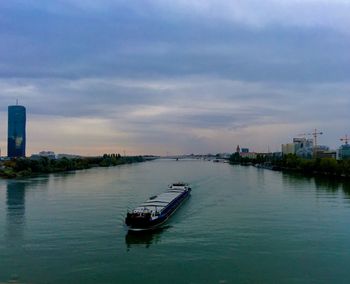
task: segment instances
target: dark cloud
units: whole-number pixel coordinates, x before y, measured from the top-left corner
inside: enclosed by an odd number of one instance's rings
[[[232,139],[251,141],[249,134],[253,136],[262,129],[274,129],[269,140],[274,140],[278,134],[283,135],[289,129],[323,127],[325,131],[344,131],[349,106],[350,36],[346,28],[350,21],[344,16],[349,7],[340,0],[328,5],[314,1],[287,1],[283,4],[269,0],[262,5],[259,1],[186,1],[148,0],[141,3],[134,1],[116,1],[68,0],[51,2],[13,0],[0,3],[0,97],[3,104],[0,108],[2,112],[18,98],[26,105],[31,115],[47,120],[59,117],[65,122],[70,118],[85,127],[90,119],[100,126],[106,123],[106,131],[121,133],[118,137],[109,133],[107,139],[111,145],[116,139],[139,149],[141,145],[171,145],[178,150],[191,151],[197,147],[204,151],[217,145],[215,137],[224,136],[229,146]],[[91,135],[102,136],[91,128]]]
[[[172,11],[152,1],[141,8],[129,2],[117,1],[114,5],[107,1],[112,9],[108,11],[96,9],[97,13],[92,13],[87,3],[87,9],[82,9],[83,4],[73,5],[75,1],[68,1],[70,8],[64,8],[56,4],[57,12],[52,8],[45,6],[18,5],[15,0],[12,5],[8,4],[3,7],[0,22],[0,38],[3,43],[0,48],[0,77],[51,77],[72,78],[113,76],[130,77],[196,75],[213,75],[237,80],[262,81],[346,81],[350,70],[350,56],[347,51],[350,44],[349,36],[328,27],[319,26],[303,27],[267,25],[259,29],[236,22],[231,22],[226,19],[209,21],[202,14],[183,13],[179,15],[179,10]]]

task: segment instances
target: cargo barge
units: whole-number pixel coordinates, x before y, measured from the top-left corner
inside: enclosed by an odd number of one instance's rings
[[[153,196],[130,212],[128,212],[125,219],[125,223],[130,231],[142,231],[155,229],[165,223],[168,219],[183,203],[190,195],[191,189],[188,184],[184,183],[174,183],[169,186],[167,191],[157,196]]]

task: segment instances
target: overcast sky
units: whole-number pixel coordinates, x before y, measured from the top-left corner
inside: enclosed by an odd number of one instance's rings
[[[117,152],[130,154],[203,153],[233,152],[237,144],[255,151],[279,151],[281,143],[287,142],[300,133],[311,132],[314,127],[324,132],[318,142],[334,148],[340,146],[339,138],[350,133],[350,1],[344,0],[243,0],[145,0],[141,1],[77,0],[13,0],[0,2],[0,145],[4,155],[6,151],[7,106],[15,103],[16,97],[27,109],[27,154],[45,150],[52,150],[58,153],[74,153],[88,155]]]

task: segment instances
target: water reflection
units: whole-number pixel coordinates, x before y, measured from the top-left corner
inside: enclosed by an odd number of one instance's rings
[[[25,220],[25,199],[26,183],[22,182],[11,182],[13,181],[7,183],[7,203],[6,201],[7,207],[7,236],[12,239],[23,235],[23,227]]]
[[[299,188],[305,186],[305,184],[313,185],[313,178],[312,176],[304,175],[303,174],[290,172],[291,173],[284,173],[283,171],[282,175],[283,183],[287,185],[292,185],[296,188]]]
[[[343,182],[342,187],[342,189],[345,194],[347,199],[350,199],[350,181],[345,181],[347,182]]]
[[[342,186],[343,182],[335,179],[336,178],[322,177],[315,177],[314,180],[315,186],[317,190],[322,190],[332,193],[338,192],[337,191],[342,188]]]
[[[7,226],[6,235],[9,240],[15,240],[23,237],[23,230],[25,223],[25,212],[26,194],[29,188],[46,188],[44,185],[48,182],[48,178],[43,178],[40,177],[31,179],[23,180],[8,180],[6,187],[7,187],[6,196],[7,218],[6,217]]]
[[[342,190],[344,194],[345,194],[347,199],[350,198],[350,181],[345,179],[341,179],[326,177],[315,177],[315,185],[317,190],[323,190],[334,193],[340,190]]]
[[[331,193],[335,193],[342,190],[348,200],[350,197],[350,181],[344,178],[335,177],[321,176],[311,176],[305,175],[298,173],[283,173],[283,182],[286,184],[292,184],[296,188],[305,188],[305,184],[309,184],[310,188],[315,187],[319,191],[325,191]]]
[[[169,225],[156,229],[157,230],[147,231],[138,232],[128,231],[128,232],[125,237],[125,242],[128,250],[133,246],[145,245],[146,248],[148,248],[153,244],[155,244],[159,242],[161,238],[161,234],[171,226]]]

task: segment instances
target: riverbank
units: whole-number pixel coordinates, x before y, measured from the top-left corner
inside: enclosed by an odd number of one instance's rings
[[[230,164],[253,165],[259,168],[263,168],[273,170],[287,172],[291,172],[298,173],[310,176],[310,175],[317,176],[323,176],[350,179],[350,160],[337,160],[333,158],[326,158],[306,159],[298,157],[299,156],[289,154],[279,159],[273,159],[266,157],[261,156],[256,159],[246,159],[248,158],[237,159],[237,155],[233,155],[230,159]]]
[[[94,167],[107,167],[125,164],[138,163],[151,159],[140,156],[131,156],[123,157],[118,154],[106,154],[100,157],[92,157],[68,158],[52,159],[45,157],[41,157],[37,159],[23,158],[14,159],[2,162],[0,170],[0,178],[10,179],[17,178],[29,177],[37,175],[61,172],[73,171],[87,169]]]

